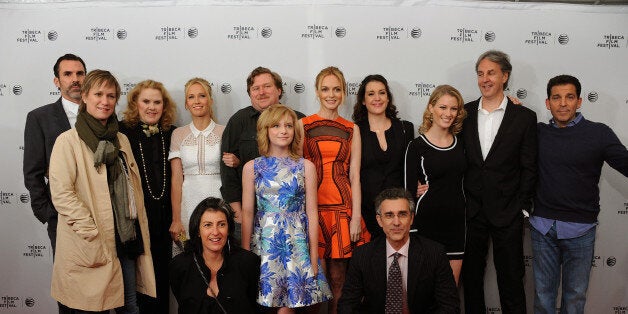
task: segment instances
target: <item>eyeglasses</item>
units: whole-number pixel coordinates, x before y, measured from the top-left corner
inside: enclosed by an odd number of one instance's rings
[[[405,220],[409,218],[411,214],[410,211],[401,211],[396,214],[391,212],[389,212],[382,214],[377,214],[381,217],[383,217],[383,219],[390,221],[397,217],[401,220]]]

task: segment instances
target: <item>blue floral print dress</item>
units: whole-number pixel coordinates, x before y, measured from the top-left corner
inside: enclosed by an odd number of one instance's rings
[[[307,306],[329,300],[333,297],[318,260],[318,277],[314,276],[310,258],[309,244],[308,223],[305,207],[305,170],[303,157],[297,160],[287,157],[258,157],[254,161],[255,190],[258,210],[256,214],[250,249],[261,257],[260,289],[257,302],[265,307],[287,307],[291,308]]]

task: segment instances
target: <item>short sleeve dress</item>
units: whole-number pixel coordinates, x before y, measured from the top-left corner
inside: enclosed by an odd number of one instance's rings
[[[221,197],[220,190],[221,184],[220,171],[221,155],[220,151],[221,137],[225,126],[219,125],[212,121],[208,127],[204,130],[199,130],[191,123],[186,126],[175,129],[172,135],[170,150],[168,159],[180,158],[183,166],[183,174],[184,178],[182,188],[181,215],[181,220],[186,232],[186,236],[189,237],[189,219],[196,206],[204,199],[208,197]],[[173,256],[182,252],[177,245],[173,245]]]
[[[325,119],[315,114],[302,119],[304,130],[304,145],[303,149],[304,157],[312,161],[317,170],[318,184],[319,226],[319,256],[326,259],[333,258],[350,258],[354,247],[370,241],[370,235],[363,220],[361,220],[361,238],[355,243],[351,243],[349,224],[352,213],[352,196],[349,175],[349,166],[354,127],[353,123],[341,117],[331,120]]]
[[[261,256],[261,270],[259,286],[258,304],[268,307],[286,307],[293,308],[307,306],[329,300],[332,295],[319,261],[318,266],[319,271],[316,277],[312,267],[309,243],[318,239],[309,239],[307,214],[305,208],[305,174],[304,159],[295,160],[289,157],[259,157],[254,160],[254,182],[258,209],[254,221],[254,228],[251,240],[251,251]]]
[[[439,147],[431,143],[423,134],[409,143],[406,153],[405,180],[406,189],[415,196],[416,204],[416,214],[411,231],[443,244],[450,260],[463,258],[465,246],[465,229],[466,225],[465,210],[465,198],[463,188],[463,179],[466,168],[466,159],[464,153],[464,147],[457,136],[449,147]],[[417,185],[419,181],[423,184],[428,183],[429,187],[426,193],[416,198]]]

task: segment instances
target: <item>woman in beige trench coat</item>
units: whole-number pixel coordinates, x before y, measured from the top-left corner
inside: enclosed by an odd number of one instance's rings
[[[52,200],[59,214],[59,223],[57,229],[57,250],[54,262],[51,289],[51,295],[71,312],[78,311],[107,311],[115,308],[117,313],[137,313],[135,291],[155,297],[155,282],[150,251],[150,240],[139,172],[127,137],[118,131],[115,107],[120,95],[120,87],[114,76],[107,71],[93,70],[86,77],[81,90],[82,99],[75,128],[65,132],[57,138],[51,156],[49,174]]]

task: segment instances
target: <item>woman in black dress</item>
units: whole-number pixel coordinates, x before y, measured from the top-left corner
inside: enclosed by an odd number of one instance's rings
[[[360,173],[362,196],[362,215],[372,238],[384,234],[376,221],[374,203],[375,196],[385,189],[395,187],[403,187],[404,152],[407,145],[414,137],[413,126],[411,122],[400,120],[397,116],[398,112],[393,102],[393,96],[390,91],[387,80],[379,74],[366,76],[361,83],[357,96],[352,117],[360,130],[362,144],[361,167]]]
[[[416,214],[411,231],[417,232],[421,235],[443,244],[449,257],[456,284],[458,284],[465,244],[465,202],[463,188],[463,177],[466,167],[466,161],[464,153],[463,144],[456,135],[462,128],[462,122],[466,116],[461,95],[456,89],[448,85],[442,85],[435,88],[426,107],[423,117],[423,122],[419,129],[420,136],[413,140],[407,147],[405,165],[406,189],[416,196]],[[424,187],[417,191],[418,185]]]
[[[168,266],[171,256],[171,239],[168,231],[171,222],[170,177],[170,166],[168,160],[168,151],[172,132],[176,127],[172,125],[176,118],[176,105],[162,83],[151,80],[146,80],[137,84],[127,95],[127,108],[123,114],[123,120],[120,126],[120,131],[128,137],[141,174],[145,206],[148,218],[151,248],[157,288],[157,299],[138,294],[138,303],[142,313],[168,313],[169,306]]]

